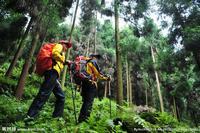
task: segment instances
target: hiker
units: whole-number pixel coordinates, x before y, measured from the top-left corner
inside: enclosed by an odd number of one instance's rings
[[[53,113],[53,117],[62,117],[64,109],[65,96],[58,79],[63,68],[65,64],[65,54],[66,50],[72,46],[72,44],[64,40],[62,40],[57,43],[43,45],[43,47],[47,47],[47,50],[45,51],[44,49],[46,48],[41,48],[37,57],[38,61],[41,53],[41,58],[45,53],[49,52],[48,50],[51,49],[50,53],[51,57],[50,56],[50,61],[52,61],[50,68],[43,68],[41,67],[49,64],[44,61],[44,59],[41,59],[41,61],[42,62],[37,64],[37,59],[36,61],[38,68],[36,68],[36,72],[41,75],[44,76],[44,82],[43,82],[37,95],[31,105],[29,109],[27,114],[29,118],[33,118],[36,117],[39,112],[42,108],[45,103],[48,99],[51,93],[52,92],[53,92],[56,98],[55,108]],[[43,52],[43,53],[41,52],[42,50]]]
[[[96,84],[97,79],[108,80],[110,80],[110,78],[105,76],[100,72],[99,67],[97,63],[97,60],[101,59],[101,56],[97,54],[93,54],[88,58],[90,58],[87,63],[86,70],[86,72],[90,75],[88,80],[82,80],[81,87],[82,87],[81,94],[83,103],[81,108],[78,120],[79,123],[83,122],[81,121],[86,121],[86,120],[90,115],[92,108],[93,101],[95,97],[97,89],[97,82]]]

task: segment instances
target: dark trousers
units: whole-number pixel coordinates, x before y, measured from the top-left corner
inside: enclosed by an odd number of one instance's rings
[[[56,98],[55,108],[53,113],[53,117],[61,117],[63,115],[64,107],[65,97],[64,92],[63,92],[60,84],[58,80],[58,73],[54,70],[47,70],[44,75],[45,79],[40,88],[39,92],[32,103],[28,111],[28,116],[33,117],[37,116],[37,115],[42,108],[44,104],[45,104],[49,97],[52,91],[53,91],[54,94]]]
[[[89,117],[92,110],[92,107],[93,103],[96,93],[96,88],[95,84],[91,84],[93,83],[88,81],[83,81],[82,84],[82,99],[83,103],[81,108],[79,117],[78,119],[79,123],[86,120]]]

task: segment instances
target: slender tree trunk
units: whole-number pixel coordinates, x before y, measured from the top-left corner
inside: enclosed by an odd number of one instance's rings
[[[30,20],[28,25],[20,41],[19,40],[19,45],[17,50],[11,63],[5,75],[6,77],[10,77],[15,66],[17,62],[17,61],[22,54],[23,48],[24,44],[23,46],[24,43],[23,43],[28,34],[30,29],[33,22],[33,16]]]
[[[180,107],[176,106],[177,114],[178,121],[180,121],[181,117],[179,108]]]
[[[108,93],[110,99],[111,97],[111,81],[108,81]]]
[[[199,124],[197,117],[196,119],[196,116],[197,113],[196,112],[192,110],[190,114],[191,116],[191,118],[194,123],[197,128]]]
[[[88,56],[90,51],[89,52],[90,44],[90,35],[89,35],[87,43],[87,46],[85,56]]]
[[[96,33],[97,35],[96,31],[96,27],[97,25],[95,21],[95,25],[94,38],[94,52],[96,55],[96,42],[97,44],[96,39]],[[96,22],[97,20],[97,10],[96,12]]]
[[[148,105],[148,87],[146,87],[145,92],[145,100],[146,102],[145,101],[147,107]]]
[[[36,63],[34,63],[33,66],[31,73],[32,74],[36,72]]]
[[[148,74],[148,78],[149,90],[150,95],[151,99],[151,106],[155,107],[154,93],[153,89],[152,91],[153,87],[152,89],[152,84],[151,80],[150,75],[151,74],[147,73]]]
[[[197,50],[193,51],[193,54],[196,61],[197,65],[199,68],[200,70],[200,50]]]
[[[32,60],[33,54],[34,54],[38,39],[39,39],[39,33],[37,30],[34,35],[32,40],[31,45],[32,46],[29,52],[29,54],[26,60],[25,59],[25,63],[22,70],[19,81],[18,82],[18,83],[15,96],[16,96],[17,99],[21,99],[23,92],[25,84],[25,81],[28,74],[28,69],[29,71],[30,64]]]
[[[174,96],[173,97],[173,105],[174,115],[176,118],[177,119],[178,118],[177,115],[176,102]]]
[[[66,76],[67,70],[67,66],[64,66],[63,73],[61,79],[61,84],[62,88],[64,88]],[[70,53],[71,49],[68,49],[66,55],[66,60],[68,60],[70,56]],[[73,75],[69,75],[71,76]],[[71,78],[72,77],[70,77],[70,78]]]
[[[146,88],[145,92],[145,96],[146,106],[148,106],[148,89]]]
[[[122,69],[121,54],[121,50],[119,44],[119,16],[118,12],[119,6],[119,0],[115,0],[115,6],[114,4],[115,12],[115,37],[116,53],[116,59],[117,75],[117,96],[116,98],[117,104],[122,105],[123,99],[123,88],[122,73]]]
[[[74,29],[76,17],[79,3],[79,0],[75,1],[77,2],[76,5],[74,16],[72,25],[69,39],[69,42],[71,42],[72,34]],[[62,89],[64,87],[66,74],[67,70],[67,66],[64,66],[63,74],[62,75],[61,79],[61,83]],[[69,49],[67,50],[66,59],[69,59],[70,57],[70,50],[72,49]]]
[[[157,88],[159,99],[160,104],[161,112],[164,112],[163,100],[160,88],[160,84],[158,76],[158,73],[156,69],[154,68],[155,77],[156,77]],[[151,47],[151,52],[153,63],[153,64],[157,63],[155,61],[154,52],[152,46]]]
[[[104,97],[107,97],[108,87],[108,82],[105,82],[105,86]]]
[[[130,65],[129,68],[129,87],[130,91],[129,89],[130,96],[129,97],[130,101],[130,105],[132,105],[133,101],[131,100],[133,100],[132,95],[133,91],[132,88],[133,90],[132,85],[131,72]]]
[[[126,87],[127,91],[127,99],[128,105],[130,101],[130,96],[129,98],[130,94],[130,89],[129,84],[130,86],[129,81],[130,83],[129,78],[129,70],[128,66],[129,68],[128,63],[128,59],[126,57],[126,78],[127,84],[126,82],[127,85],[127,89]]]

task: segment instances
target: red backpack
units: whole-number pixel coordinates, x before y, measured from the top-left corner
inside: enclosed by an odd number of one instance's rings
[[[43,75],[45,71],[50,69],[51,68],[52,68],[53,61],[52,58],[52,50],[55,45],[56,44],[46,43],[48,44],[44,44],[41,48],[37,56],[36,61],[36,73],[41,76]]]
[[[86,70],[87,68],[87,63],[92,59],[83,56],[79,56],[75,58],[75,61],[70,64],[70,70],[72,74],[74,81],[76,84],[80,85],[82,80],[87,80],[91,79],[91,75],[88,74]]]

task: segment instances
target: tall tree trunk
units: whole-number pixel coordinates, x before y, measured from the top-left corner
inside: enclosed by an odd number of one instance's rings
[[[61,79],[61,84],[62,88],[64,88],[66,76],[67,70],[67,66],[64,66],[64,67]],[[66,60],[68,60],[70,56],[69,57],[70,52],[70,49],[68,49],[66,55]],[[69,75],[71,76],[73,75]],[[72,77],[70,77],[70,78],[71,78]]]
[[[150,76],[150,75],[147,71],[148,77],[148,81],[149,89],[148,87],[149,91],[151,100],[151,103],[149,103],[151,106],[155,107],[154,93],[153,89],[152,91],[153,87],[152,89],[152,84]]]
[[[131,100],[133,100],[132,95],[133,91],[132,88],[133,90],[132,85],[131,73],[130,64],[129,67],[129,90],[130,96],[129,97],[130,101],[130,105],[132,105],[133,101]]]
[[[109,84],[107,80],[106,82],[103,83],[105,83],[104,96],[105,98],[106,96],[107,98],[108,90],[109,85],[107,84]],[[103,70],[105,70],[105,73],[109,73],[108,68],[105,68],[105,66],[103,66]]]
[[[126,87],[127,91],[127,101],[129,105],[130,99],[130,89],[129,84],[130,86],[129,82],[130,84],[129,77],[129,72],[128,59],[126,57],[126,78],[127,84],[126,82],[127,86],[127,89]]]
[[[160,105],[161,111],[162,112],[164,112],[163,100],[160,88],[160,84],[158,76],[158,72],[157,72],[156,68],[154,68],[155,78],[156,76],[157,90],[159,98]],[[155,61],[154,53],[154,51],[151,45],[151,52],[153,63],[153,64],[157,63]]]
[[[31,44],[31,48],[29,52],[29,54],[26,60],[25,59],[25,63],[22,70],[19,81],[18,82],[18,83],[15,96],[16,96],[17,99],[21,99],[23,92],[25,84],[25,81],[28,74],[28,69],[29,71],[30,64],[32,60],[33,55],[35,51],[38,39],[39,39],[39,33],[37,29],[33,37]]]
[[[176,106],[177,114],[178,121],[182,120],[181,119],[181,116],[180,111],[178,106]]]
[[[96,37],[97,39],[96,35],[97,37],[96,33],[97,35],[96,30],[97,23],[95,22],[95,26],[94,37],[94,52],[96,55],[96,42],[97,44]],[[96,13],[96,20],[95,21],[97,21],[97,10]]]
[[[148,89],[146,88],[145,92],[145,96],[146,106],[148,106]]]
[[[17,61],[22,54],[23,48],[24,44],[23,46],[24,43],[23,43],[28,34],[32,24],[34,20],[33,18],[33,16],[30,20],[28,25],[20,41],[19,40],[19,45],[17,50],[11,63],[5,75],[6,77],[10,77],[15,66],[16,65]]]
[[[115,0],[115,6],[114,4],[115,14],[115,37],[116,53],[116,59],[117,75],[117,96],[116,98],[117,104],[122,105],[123,99],[123,88],[122,73],[122,69],[121,54],[121,50],[119,44],[119,16],[118,12],[119,6],[119,0]]]
[[[196,119],[196,113],[197,115],[196,111],[192,110],[190,114],[191,116],[191,118],[194,123],[197,128],[199,124],[197,117]]]
[[[193,55],[196,61],[197,65],[199,68],[200,70],[200,50],[195,50],[194,52],[193,50]]]
[[[176,102],[174,96],[172,97],[173,99],[173,105],[174,115],[176,118],[177,119],[178,118],[177,115]]]
[[[108,87],[108,82],[105,82],[105,86],[104,97],[107,97]]]
[[[90,34],[87,41],[87,48],[86,49],[85,56],[88,56],[90,51],[89,52],[90,44]]]
[[[71,42],[72,34],[74,29],[76,17],[79,3],[79,0],[75,1],[77,2],[76,5],[74,16],[72,25],[69,39],[69,42]],[[67,70],[67,66],[64,66],[63,75],[62,73],[61,81],[61,85],[63,89],[64,87],[66,74]],[[72,49],[69,49],[67,50],[66,59],[69,59],[70,57],[70,50]]]

